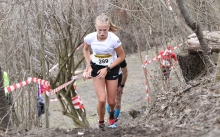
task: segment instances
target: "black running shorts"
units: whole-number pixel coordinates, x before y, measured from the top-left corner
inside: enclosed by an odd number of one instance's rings
[[[119,74],[118,76],[120,66],[119,65],[111,69],[111,71],[107,73],[106,77],[104,78],[107,80],[114,80],[118,79]],[[99,74],[97,72],[101,69],[106,67],[107,66],[96,65],[95,63],[91,62],[92,71],[91,74],[92,77],[95,77]]]
[[[168,68],[162,68],[163,74],[166,79],[169,78],[171,70]]]
[[[121,74],[123,73],[119,74],[118,79],[118,88],[120,86],[122,79],[122,75],[124,74]]]

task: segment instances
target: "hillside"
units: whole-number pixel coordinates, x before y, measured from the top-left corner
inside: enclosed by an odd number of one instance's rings
[[[176,136],[180,137],[197,136],[207,136],[214,137],[220,135],[220,116],[219,101],[220,93],[219,89],[220,87],[219,83],[215,84],[214,85],[212,76],[201,76],[194,80],[186,84],[182,82],[178,82],[175,77],[170,81],[170,85],[165,92],[160,92],[160,84],[153,88],[153,85],[161,79],[158,78],[154,79],[150,79],[151,83],[151,105],[144,99],[145,95],[145,89],[143,80],[144,80],[142,72],[141,63],[138,58],[138,54],[127,55],[127,59],[129,71],[129,77],[124,90],[122,111],[119,122],[119,126],[115,129],[105,128],[105,131],[99,130],[96,122],[97,118],[95,105],[96,103],[96,98],[90,96],[90,100],[88,102],[88,94],[93,93],[92,85],[91,81],[77,81],[78,91],[87,110],[87,116],[91,124],[89,129],[84,129],[64,128],[52,122],[52,127],[48,129],[42,128],[26,132],[27,131],[11,131],[3,136],[32,136],[34,137],[49,136],[93,136],[156,136],[154,137],[163,136]],[[156,68],[156,63],[148,66],[149,75],[155,74]],[[57,120],[57,124],[63,124],[58,118],[53,120]],[[53,111],[50,117],[53,117],[55,111]],[[56,111],[58,115],[60,112]],[[150,58],[155,55],[151,55]]]

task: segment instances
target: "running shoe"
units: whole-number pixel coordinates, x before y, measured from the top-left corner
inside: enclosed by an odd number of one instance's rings
[[[104,121],[100,121],[102,122],[99,122],[99,128],[102,129],[105,127]]]
[[[112,125],[115,123],[115,119],[114,118],[112,119],[109,118],[109,124]]]
[[[116,128],[117,127],[117,123],[116,122],[108,127],[112,128]]]
[[[99,128],[102,129],[106,126],[105,125],[104,123],[99,123]]]

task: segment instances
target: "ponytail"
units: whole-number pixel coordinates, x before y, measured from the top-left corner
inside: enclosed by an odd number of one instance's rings
[[[110,31],[114,33],[118,32],[116,31],[123,29],[121,27],[114,25],[111,21],[109,22],[110,24],[109,32]]]

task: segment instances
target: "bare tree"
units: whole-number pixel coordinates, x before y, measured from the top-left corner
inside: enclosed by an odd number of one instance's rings
[[[177,3],[181,12],[181,13],[185,20],[187,24],[196,34],[200,43],[202,51],[203,51],[204,58],[204,62],[207,68],[207,71],[211,73],[215,72],[214,71],[214,66],[213,59],[211,57],[211,50],[208,46],[207,42],[203,35],[203,31],[201,26],[199,22],[200,21],[195,21],[190,15],[186,7],[185,2],[186,1],[180,0],[176,0]]]
[[[81,45],[83,36],[84,36],[85,32],[81,32],[80,28],[80,22],[78,22],[77,18],[81,19],[82,15],[81,9],[77,9],[77,4],[82,5],[82,3],[78,3],[72,0],[72,1],[62,3],[65,8],[66,9],[62,11],[63,7],[57,7],[59,3],[55,3],[55,2],[47,7],[51,12],[52,14],[45,15],[48,20],[48,27],[51,28],[48,32],[44,31],[52,38],[47,40],[52,42],[56,48],[57,55],[58,61],[58,71],[55,77],[54,76],[50,77],[50,85],[52,89],[54,89],[59,86],[66,83],[71,80],[72,76],[74,76],[74,72],[83,60],[82,55],[80,60],[76,60],[76,49]],[[71,118],[73,121],[76,127],[90,127],[86,117],[86,113],[85,109],[76,109],[72,101],[73,97],[77,96],[77,94],[72,83],[65,88],[61,90],[56,93],[58,99],[61,104],[63,110],[63,114]],[[60,99],[65,97],[65,100]],[[77,56],[80,57],[80,55]]]
[[[45,55],[44,51],[45,53],[44,46],[44,38],[43,34],[44,28],[43,29],[44,21],[44,20],[42,16],[41,17],[39,13],[37,16],[37,24],[39,33],[39,37],[40,53],[41,64],[42,68],[41,66],[42,70],[41,68],[42,76],[41,74],[42,78],[42,79],[46,79],[46,68]],[[49,128],[49,117],[48,119],[49,111],[49,97],[47,96],[45,96],[45,112],[46,128]],[[40,12],[39,11],[38,7],[38,3],[36,1],[35,6],[36,4],[36,13]],[[40,3],[43,5],[41,5],[43,8],[45,3],[44,2]]]
[[[79,0],[64,0],[54,1],[50,0],[38,1],[16,1],[8,0],[0,3],[0,7],[1,11],[0,16],[0,47],[1,45],[0,57],[1,64],[6,69],[13,84],[26,80],[29,76],[44,79],[50,81],[52,90],[71,80],[75,70],[83,63],[83,57],[82,52],[76,51],[78,47],[83,41],[84,35],[94,30],[94,18],[98,15],[103,12],[107,13],[115,23],[124,29],[117,34],[122,40],[123,46],[126,51],[126,54],[135,53],[142,51],[149,54],[148,50],[157,46],[158,50],[153,56],[157,55],[159,50],[162,49],[168,44],[175,46],[183,42],[192,31],[190,29],[182,19],[180,15],[178,6],[175,1],[171,1],[172,11],[168,10],[167,1],[157,0],[102,0],[104,1],[90,0],[85,1]],[[18,116],[19,126],[25,129],[31,129],[39,122],[36,113],[37,109],[36,104],[36,83],[33,83],[14,91],[13,92],[15,110]],[[189,23],[195,32],[200,34],[201,28],[197,22],[191,20],[193,18],[202,22],[203,29],[211,31],[219,28],[219,2],[208,1],[186,0],[185,2],[192,17]],[[61,105],[63,114],[71,118],[77,127],[88,127],[88,122],[85,116],[87,112],[83,109],[75,109],[72,103],[71,98],[77,95],[72,83],[56,93]],[[205,46],[204,50],[208,52],[205,61],[208,61],[207,67],[212,67],[209,64],[209,52]],[[49,73],[48,70],[56,64],[59,66],[53,72]],[[200,35],[201,42],[205,43]],[[38,12],[36,9],[36,3],[38,6]],[[65,100],[60,99],[65,97]],[[41,53],[44,53],[41,57]]]

